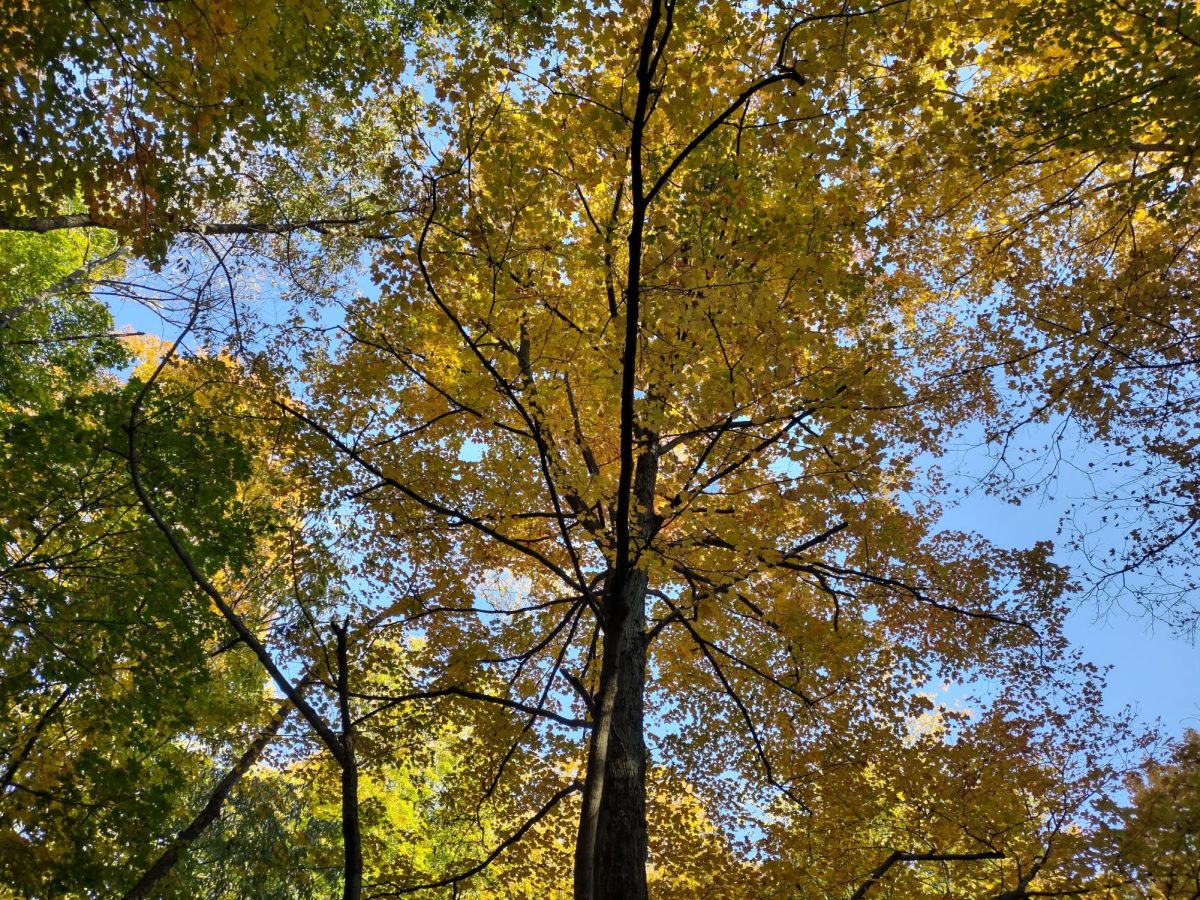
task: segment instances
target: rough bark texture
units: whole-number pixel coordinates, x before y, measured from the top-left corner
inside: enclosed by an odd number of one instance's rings
[[[606,635],[606,641],[615,639],[618,658],[615,695],[605,765],[605,775],[598,820],[593,882],[595,900],[644,900],[647,896],[646,869],[648,846],[645,798],[646,753],[643,725],[646,652],[645,621],[646,573],[634,570],[626,583],[626,617],[618,633]]]
[[[644,702],[647,644],[645,623],[648,574],[638,567],[635,553],[632,566],[621,583],[621,595],[611,597],[614,616],[606,630],[601,684],[611,693],[611,709],[600,798],[591,882],[594,900],[644,900],[647,896],[648,828],[646,818],[645,789],[647,754],[644,732]],[[636,509],[633,531],[639,551],[653,540],[660,522],[653,508],[658,469],[657,436],[643,431],[632,486]]]
[[[589,752],[585,776],[582,807],[574,859],[574,900],[594,900],[595,892],[596,848],[601,804],[607,767],[607,757],[618,683],[614,676],[618,669],[619,647],[617,641],[609,641],[607,630],[601,653],[601,668],[599,689],[595,699],[594,726],[589,744]]]

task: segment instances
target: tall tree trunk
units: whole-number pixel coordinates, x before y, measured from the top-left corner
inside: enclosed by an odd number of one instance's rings
[[[574,900],[642,900],[646,898],[647,828],[645,814],[646,752],[643,729],[646,650],[645,609],[648,575],[638,568],[636,543],[645,548],[660,524],[653,509],[657,471],[657,436],[641,430],[642,449],[635,459],[638,431],[635,413],[638,349],[641,330],[642,260],[646,214],[651,198],[646,194],[643,166],[643,136],[650,112],[656,70],[672,28],[673,2],[652,0],[638,53],[636,97],[630,135],[630,177],[631,209],[620,403],[620,467],[613,525],[615,554],[604,605],[604,638],[600,682],[584,787],[584,798],[575,855]]]
[[[645,786],[647,755],[644,733],[644,699],[647,646],[645,625],[648,576],[644,570],[631,566],[620,580],[611,576],[605,606],[609,614],[605,625],[599,694],[585,780],[584,801],[575,859],[575,900],[645,900],[647,893],[648,830],[646,819]],[[633,530],[643,548],[653,539],[660,522],[653,508],[658,466],[657,435],[643,431],[644,448],[638,456],[631,490],[637,506]]]
[[[337,690],[341,731],[339,737],[342,751],[341,768],[341,783],[342,829],[344,864],[343,900],[360,900],[362,895],[363,865],[358,793],[358,772],[354,738],[354,725],[350,707],[348,622],[333,626],[337,641]]]
[[[605,776],[598,817],[593,878],[595,900],[644,900],[647,896],[646,870],[648,847],[645,795],[646,749],[644,734],[644,698],[646,655],[645,622],[646,572],[632,571],[625,585],[625,606],[627,613],[618,632],[606,634],[606,643],[613,642],[616,648],[616,683],[605,764]]]

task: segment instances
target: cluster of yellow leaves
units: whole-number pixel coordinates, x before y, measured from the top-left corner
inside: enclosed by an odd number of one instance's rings
[[[729,780],[772,785],[795,807],[832,810],[837,795],[886,804],[856,820],[856,852],[830,883],[841,890],[941,819],[926,839],[947,852],[980,850],[977,834],[1010,834],[1007,860],[968,882],[1011,886],[1045,850],[1046,824],[1078,801],[1049,790],[1045,718],[1020,716],[1023,702],[1044,715],[1056,665],[1086,686],[1092,675],[1065,656],[1059,631],[1065,578],[1042,549],[1006,554],[969,535],[934,534],[938,498],[917,496],[916,461],[974,414],[997,403],[985,368],[948,380],[979,339],[958,290],[943,290],[934,273],[961,246],[916,222],[919,204],[938,204],[962,187],[943,177],[915,189],[914,161],[931,140],[955,134],[976,115],[956,97],[987,45],[984,9],[909,3],[858,16],[818,7],[809,15],[711,2],[678,7],[641,138],[648,205],[638,279],[642,300],[637,351],[634,440],[640,463],[634,564],[649,576],[651,745],[696,792],[694,814],[736,835],[761,796],[753,786],[730,793]],[[526,614],[425,618],[426,651],[460,677],[509,664],[511,691],[581,715],[584,705],[554,687],[560,667],[581,673],[596,690],[595,623],[581,593],[600,590],[615,553],[621,383],[631,220],[630,145],[642,4],[565,11],[542,58],[528,58],[494,34],[457,33],[423,47],[414,72],[435,99],[437,134],[418,173],[402,184],[420,206],[405,235],[375,251],[371,269],[380,299],[348,307],[345,345],[310,372],[314,415],[337,433],[353,436],[353,462],[330,473],[339,489],[357,489],[373,560],[402,559],[429,598],[467,608],[484,596],[496,572],[519,576]],[[938,678],[1002,685],[978,700],[983,718],[957,718],[922,691]],[[554,738],[540,746],[554,777],[581,770],[580,744]],[[721,120],[734,98],[783,64],[804,77],[765,86]],[[956,721],[912,743],[911,725],[924,714]],[[797,866],[817,872],[839,853],[833,840]],[[786,860],[806,838],[781,827],[775,853]],[[879,832],[898,796],[911,822]],[[682,813],[668,803],[652,814],[652,835]],[[973,790],[997,754],[1007,757],[988,790]],[[937,787],[919,790],[910,783],[927,763],[938,773]],[[915,891],[931,868],[913,866],[896,889]],[[936,799],[970,795],[971,802],[936,810]],[[994,793],[1028,777],[1030,789]],[[774,884],[796,883],[785,865]]]

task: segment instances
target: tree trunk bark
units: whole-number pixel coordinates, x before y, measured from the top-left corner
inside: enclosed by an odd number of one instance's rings
[[[358,900],[362,897],[363,865],[358,797],[358,770],[351,735],[346,742],[346,757],[341,774],[342,828],[344,856],[344,881],[343,900]]]
[[[620,467],[613,524],[615,557],[603,608],[604,641],[599,688],[585,780],[583,805],[575,857],[574,900],[642,900],[646,899],[647,829],[645,814],[646,753],[643,729],[646,650],[645,631],[646,572],[638,568],[636,543],[644,547],[658,530],[654,501],[657,472],[657,436],[642,430],[643,448],[634,463],[639,431],[635,413],[638,347],[641,328],[641,289],[643,242],[648,204],[643,167],[643,137],[654,91],[655,72],[671,29],[670,10],[661,39],[658,34],[664,8],[661,0],[653,0],[640,42],[637,70],[638,87],[630,133],[630,172],[631,210],[620,404]]]
[[[605,776],[598,817],[593,879],[595,900],[647,900],[646,868],[648,856],[648,840],[645,802],[646,748],[644,736],[644,697],[646,654],[645,625],[646,572],[632,571],[625,586],[625,619],[618,631],[606,635],[605,640],[616,642],[616,686],[605,763]]]
[[[337,686],[341,732],[339,736],[342,751],[341,768],[341,818],[344,860],[343,900],[362,900],[363,865],[358,793],[358,772],[354,736],[354,725],[350,707],[348,623],[334,626],[337,643],[337,659],[338,663]]]
[[[648,574],[634,564],[618,579],[615,572],[610,580],[605,606],[609,614],[605,624],[599,690],[585,782],[583,807],[575,860],[575,900],[645,900],[647,893],[648,832],[645,803],[647,753],[644,734],[644,700],[647,646],[645,625]],[[644,433],[646,447],[638,456],[632,488],[637,507],[633,530],[642,546],[653,539],[661,521],[653,510],[658,467],[656,435]]]

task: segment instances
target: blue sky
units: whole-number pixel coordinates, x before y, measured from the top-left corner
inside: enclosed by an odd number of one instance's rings
[[[1069,619],[1066,634],[1094,663],[1110,667],[1106,703],[1112,713],[1131,705],[1144,723],[1160,719],[1166,732],[1175,736],[1188,727],[1200,730],[1200,698],[1195,687],[1200,683],[1200,647],[1173,634],[1164,624],[1133,615],[1115,605],[1101,609],[1096,602],[1085,600]],[[940,524],[947,529],[975,531],[996,544],[1007,547],[1025,547],[1040,539],[1054,539],[1058,524],[1059,508],[1034,496],[1017,505],[976,491],[944,515]],[[1060,557],[1064,563],[1079,562],[1068,557]]]

